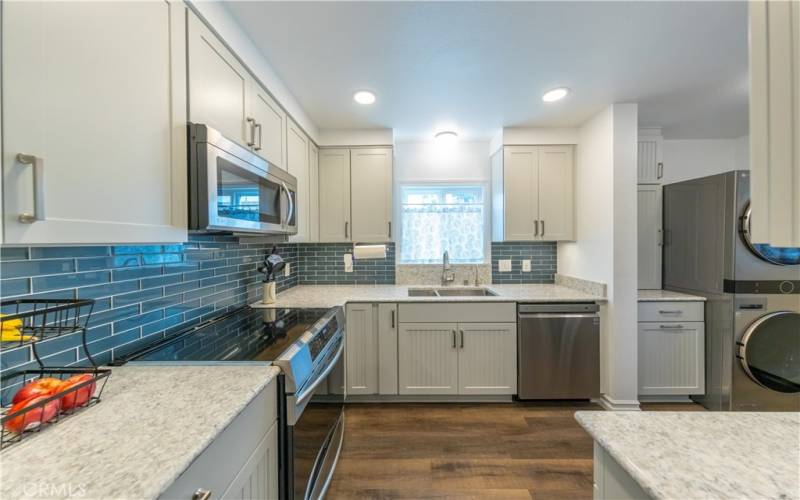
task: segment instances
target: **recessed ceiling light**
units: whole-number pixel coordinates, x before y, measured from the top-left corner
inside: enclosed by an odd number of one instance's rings
[[[455,131],[451,131],[442,131],[435,134],[435,139],[437,143],[450,144],[454,143],[457,139],[458,135]]]
[[[570,90],[564,87],[556,88],[551,90],[547,92],[542,96],[542,100],[546,102],[554,102],[562,99],[569,94]]]
[[[353,98],[357,103],[365,105],[373,104],[376,100],[376,95],[372,92],[364,90],[355,93]]]

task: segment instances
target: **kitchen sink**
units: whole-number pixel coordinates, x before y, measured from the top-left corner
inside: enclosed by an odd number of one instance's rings
[[[497,296],[498,294],[491,290],[484,288],[426,288],[424,289],[421,288],[417,289],[408,289],[408,297],[456,297],[479,296]]]

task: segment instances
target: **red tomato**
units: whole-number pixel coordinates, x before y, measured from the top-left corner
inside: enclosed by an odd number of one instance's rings
[[[70,393],[61,398],[61,409],[64,411],[72,409],[74,407],[79,407],[85,405],[93,394],[97,385],[93,382]],[[60,392],[67,391],[84,382],[95,378],[90,374],[79,374],[71,377],[63,381],[56,391]]]
[[[42,377],[31,382],[22,387],[14,396],[12,400],[13,405],[35,397],[49,395],[54,393],[62,383],[62,381],[56,378],[48,377]]]
[[[48,422],[58,414],[60,407],[60,402],[57,398],[41,407],[31,410],[4,423],[5,429],[12,432],[19,433],[36,428],[42,423]],[[47,399],[48,396],[37,396],[13,405],[8,412],[9,415]]]

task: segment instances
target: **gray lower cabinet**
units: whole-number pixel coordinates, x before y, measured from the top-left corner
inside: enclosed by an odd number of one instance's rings
[[[593,468],[593,500],[646,500],[651,498],[638,484],[616,461],[602,446],[595,441],[594,445]]]
[[[279,494],[278,483],[277,383],[274,379],[267,387],[263,389],[227,427],[222,431],[160,497],[164,499],[182,499],[189,500],[200,494],[210,492],[208,498],[242,498],[277,499]]]
[[[346,386],[348,395],[394,395],[398,393],[397,370],[397,305],[393,303],[351,303],[346,306]]]
[[[399,393],[406,395],[423,395],[427,394],[446,395],[458,394],[458,323],[406,323],[400,325],[398,337],[399,381]]]

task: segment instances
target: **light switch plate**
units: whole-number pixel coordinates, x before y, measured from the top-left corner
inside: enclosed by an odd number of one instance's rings
[[[291,270],[290,263],[288,262],[285,263],[284,272],[284,276],[290,276],[291,272]]]
[[[530,272],[531,270],[531,260],[527,259],[523,259],[525,260],[522,260],[522,271],[525,272]]]
[[[499,272],[511,272],[512,262],[510,259],[506,259],[502,260],[499,260],[498,265],[499,263]]]

